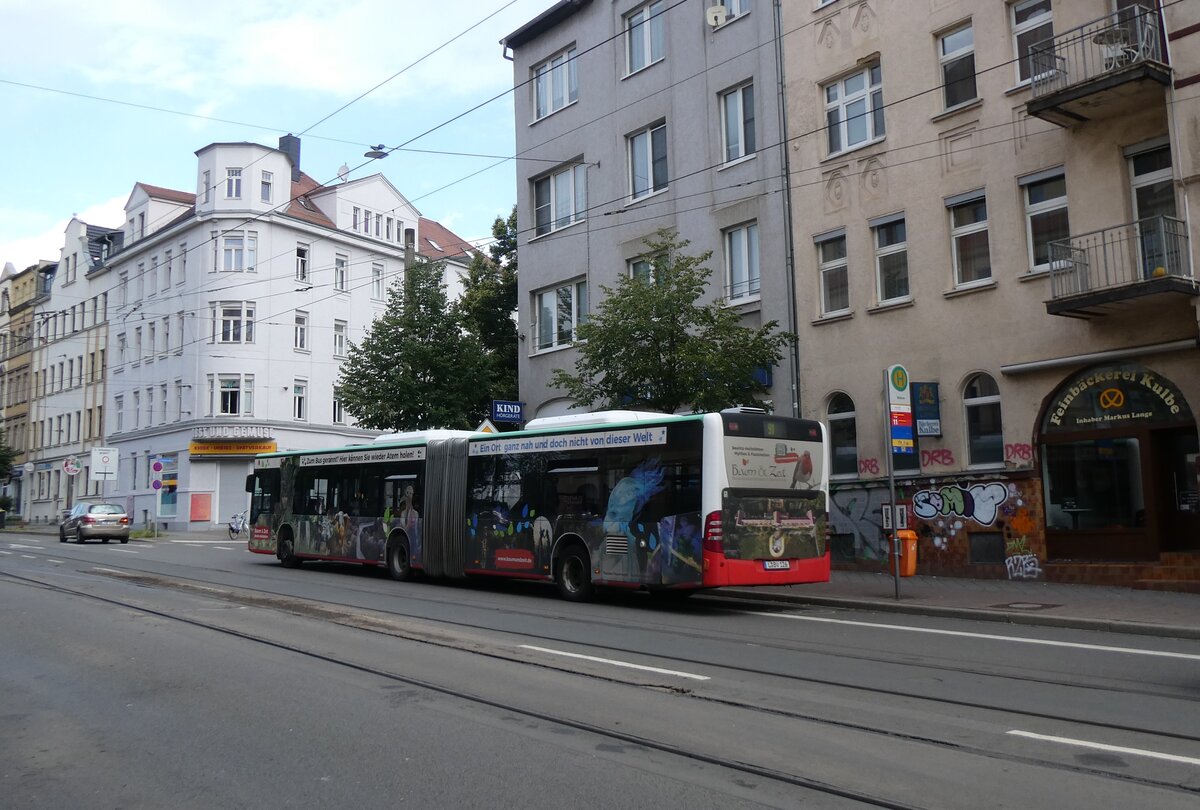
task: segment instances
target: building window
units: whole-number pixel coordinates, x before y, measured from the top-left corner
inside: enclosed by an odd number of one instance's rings
[[[573,47],[537,66],[534,71],[535,119],[540,119],[576,101],[578,97],[578,87],[576,63],[576,51]]]
[[[202,174],[202,182],[201,193],[204,203],[207,204],[211,201],[212,184],[211,179],[211,171],[206,170]]]
[[[832,465],[830,474],[836,476],[856,476],[858,471],[856,420],[855,406],[853,400],[844,393],[839,392],[834,394],[830,400],[827,411],[827,418],[829,429]]]
[[[307,312],[296,312],[294,320],[294,348],[300,350],[308,351],[308,325],[309,321]]]
[[[162,290],[167,290],[171,286],[173,267],[173,251],[168,249],[164,254],[163,277],[163,283]]]
[[[262,171],[261,176],[260,192],[262,202],[271,203],[272,197],[273,173],[268,171]]]
[[[1065,176],[1060,174],[1022,183],[1024,190],[1028,248],[1031,272],[1050,270],[1051,260],[1049,242],[1066,239],[1070,237]]]
[[[642,7],[625,17],[627,68],[627,73],[633,73],[663,59],[665,51],[665,23],[662,0],[657,0]]]
[[[346,355],[348,326],[346,321],[335,320],[333,332],[333,355],[336,357],[342,357]]]
[[[535,235],[539,236],[586,219],[586,166],[581,163],[534,181],[535,221]]]
[[[226,272],[253,272],[255,268],[257,239],[255,234],[251,232],[227,234],[222,239],[222,253],[223,257],[222,270]]]
[[[371,210],[364,210],[364,215],[363,224],[364,222],[363,232],[369,236],[371,232],[372,214]]]
[[[293,388],[293,418],[297,420],[303,420],[307,419],[306,399],[307,385],[305,381],[295,380]]]
[[[716,4],[724,6],[726,13],[726,21],[729,21],[750,11],[751,0],[718,0]]]
[[[970,22],[939,36],[939,57],[942,70],[944,106],[949,109],[976,99],[977,95],[973,41],[973,29]]]
[[[296,281],[307,282],[309,277],[309,245],[298,244],[296,250]]]
[[[253,375],[238,375],[217,375],[217,414],[226,416],[253,415]],[[210,376],[210,387],[213,380]]]
[[[876,224],[873,228],[875,243],[875,253],[878,301],[882,303],[899,300],[907,299],[910,293],[907,260],[906,225],[904,218],[900,218],[887,222]]]
[[[226,343],[252,343],[254,339],[255,302],[223,302],[212,306],[213,334],[213,342]]]
[[[534,297],[536,348],[542,350],[571,344],[574,340],[577,327],[586,321],[588,309],[587,287],[585,281],[578,281],[557,288],[536,293]]]
[[[635,200],[666,188],[668,181],[666,126],[662,123],[627,137],[628,144],[630,175],[630,197]]]
[[[991,279],[990,257],[986,200],[983,196],[950,205],[952,246],[956,286],[983,282]]]
[[[627,263],[629,276],[634,279],[639,279],[649,283],[653,282],[654,276],[652,259],[645,257],[641,257],[631,260]]]
[[[342,405],[339,399],[334,398],[332,404],[333,424],[345,424],[345,419]]]
[[[1033,52],[1033,45],[1053,37],[1052,8],[1052,0],[1022,0],[1011,5],[1013,39],[1017,68],[1017,77],[1019,82],[1028,81],[1033,75],[1053,68],[1052,64],[1040,64],[1048,55],[1040,56]],[[1036,71],[1033,67],[1034,62],[1039,62]]]
[[[133,420],[132,428],[136,430],[140,427],[141,411],[141,395],[139,391],[134,391],[133,394],[132,412]]]
[[[352,212],[352,229],[356,231],[358,230],[361,210],[359,207],[353,207]]]
[[[180,260],[178,277],[175,284],[183,284],[186,279],[186,270],[188,249],[186,241],[179,244],[179,260]]]
[[[124,397],[119,395],[114,397],[115,425],[115,432],[122,432],[124,428]]]
[[[226,198],[231,199],[241,199],[241,176],[242,172],[241,168],[227,168]]]
[[[393,225],[394,221],[392,217],[386,217],[386,240],[390,242],[393,241]]]
[[[335,256],[334,269],[334,279],[333,286],[336,291],[346,291],[348,280],[348,260],[346,256],[339,254]]]
[[[981,372],[970,378],[965,386],[963,396],[967,429],[969,465],[996,465],[1004,463],[1000,395],[997,385],[990,375]]]
[[[828,153],[834,154],[883,137],[885,133],[882,90],[882,73],[880,64],[875,64],[823,87],[825,96],[828,142]]]
[[[746,84],[721,94],[721,106],[723,122],[724,161],[728,162],[743,158],[756,152],[754,98],[753,84]]]
[[[849,311],[848,278],[848,265],[846,247],[846,239],[844,233],[817,242],[821,291],[821,316],[831,316]]]
[[[726,230],[724,234],[725,265],[726,269],[727,298],[736,299],[759,294],[760,288],[759,250],[757,223],[752,222]]]
[[[375,262],[372,266],[372,285],[371,290],[372,298],[377,301],[383,301],[385,290],[384,275],[384,266]]]

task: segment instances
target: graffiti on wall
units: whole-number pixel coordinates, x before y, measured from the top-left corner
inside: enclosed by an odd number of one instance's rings
[[[1003,483],[994,482],[986,484],[977,484],[965,487],[953,484],[934,489],[918,490],[913,497],[913,508],[915,516],[927,520],[957,516],[988,526],[994,523],[998,513],[998,507],[1009,497],[1009,489]]]
[[[869,474],[872,475],[879,475],[881,468],[880,461],[876,458],[865,458],[858,461],[858,469],[859,475]]]
[[[882,528],[882,507],[888,500],[888,490],[882,486],[868,489],[845,489],[834,492],[830,500],[830,524],[834,533],[853,535],[855,556],[862,559],[887,560],[887,551]]]
[[[1038,579],[1042,573],[1037,556],[1029,550],[1027,538],[1023,536],[1015,539],[1009,539],[1006,543],[1006,556],[1005,563],[1009,580],[1018,579]]]
[[[956,462],[953,452],[949,449],[945,448],[930,450],[922,450],[920,456],[920,464],[922,468],[933,466],[955,466]]]
[[[1004,456],[1006,462],[1019,463],[1030,463],[1033,459],[1033,450],[1031,445],[1026,443],[1009,443],[1004,445]]]

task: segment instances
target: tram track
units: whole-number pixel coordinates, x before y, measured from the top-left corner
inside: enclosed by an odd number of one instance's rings
[[[552,635],[443,618],[431,619],[418,613],[366,605],[323,602],[327,605],[368,611],[402,619],[425,621],[468,630],[518,635],[542,642],[577,645],[608,653],[644,655],[678,666],[712,667],[753,676],[766,676],[802,685],[831,686],[875,696],[882,695],[905,700],[926,701],[940,706],[996,712],[1015,717],[1074,724],[1123,733],[1144,734],[1187,742],[1200,742],[1200,734],[1188,734],[1100,721],[983,701],[965,700],[913,690],[883,687],[876,683],[853,683],[842,681],[832,684],[826,679],[772,669],[765,669],[667,653],[606,644],[593,639],[582,642],[568,634]],[[1119,699],[1125,696],[1156,697],[1167,700],[1191,700],[1191,696],[1161,691],[1148,691],[1143,683],[1124,688],[1113,684],[1096,684],[1074,679],[1055,679],[939,662],[933,665],[914,655],[865,654],[850,646],[824,647],[818,650],[795,643],[781,643],[777,638],[755,637],[753,644],[759,648],[811,655],[831,655],[872,665],[896,665],[938,673],[947,672],[1026,685],[1092,690]],[[206,578],[163,573],[136,566],[123,559],[107,561],[106,567],[159,578],[165,587],[172,580],[203,586],[248,591],[277,599],[301,600],[292,593],[264,588],[229,584]],[[700,642],[722,641],[733,644],[746,643],[747,636],[725,636],[713,630],[693,631],[666,624],[655,627],[678,638],[693,638]],[[545,611],[506,608],[501,612],[513,616],[577,622],[577,618],[567,614],[548,615]],[[624,631],[630,623],[589,616],[587,623]],[[463,606],[461,601],[422,594],[422,601],[449,606]],[[380,597],[381,590],[352,587],[343,589],[361,597]],[[721,604],[712,608],[723,612],[744,613],[741,609],[730,607],[731,598],[721,597]],[[761,612],[765,604],[757,599],[746,608]],[[795,610],[795,605],[779,603],[779,611]],[[454,584],[454,589],[473,591],[472,585]],[[559,603],[555,597],[537,595],[554,604]],[[240,573],[226,569],[214,569],[233,576]],[[644,621],[638,621],[639,630],[651,627]],[[305,596],[303,605],[314,601]],[[691,605],[674,610],[689,610]],[[487,588],[490,582],[476,587]]]
[[[800,683],[880,693],[878,688],[843,684],[743,667],[595,645],[562,638],[440,620],[393,611],[316,601],[278,592],[234,586],[193,578],[170,576],[136,569],[126,565],[98,573],[141,586],[171,588],[247,606],[278,610],[313,619],[335,622],[368,632],[379,632],[420,643],[624,685],[668,689],[688,698],[743,711],[761,712],[783,718],[957,751],[961,753],[1193,794],[1200,791],[1185,785],[1118,773],[1084,765],[1059,763],[839,719],[700,694],[688,689],[629,681],[519,656],[511,652],[467,647],[428,631],[396,628],[393,622],[408,620],[511,635],[548,642],[575,644],[622,653],[634,652],[673,662],[717,667],[750,675],[764,675]],[[733,762],[673,744],[566,717],[498,702],[480,695],[376,668],[340,660],[320,653],[195,618],[147,607],[134,601],[115,599],[6,572],[8,579],[151,614],[277,648],[402,683],[579,730],[697,761],[732,769],[747,774],[880,807],[914,807],[880,797],[849,791],[809,778],[743,762]],[[1197,742],[1200,738],[972,702],[941,699],[894,689],[890,694],[902,698],[994,712],[1012,716],[1068,722],[1084,726]],[[376,620],[350,611],[367,611],[384,617]]]

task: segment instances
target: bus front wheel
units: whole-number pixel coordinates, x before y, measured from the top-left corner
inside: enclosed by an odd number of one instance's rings
[[[387,568],[392,579],[399,581],[406,581],[412,578],[412,570],[408,544],[403,538],[396,538],[389,543],[387,555]]]
[[[299,567],[302,561],[295,555],[293,539],[290,534],[284,536],[279,540],[278,551],[277,555],[282,566],[286,568],[295,568]]]
[[[585,549],[578,545],[573,545],[565,550],[559,558],[556,578],[560,595],[570,601],[580,602],[590,600],[594,589],[591,581],[589,557]]]

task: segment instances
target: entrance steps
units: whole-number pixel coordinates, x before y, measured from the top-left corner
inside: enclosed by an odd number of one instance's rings
[[[1131,587],[1135,589],[1200,593],[1200,551],[1162,553],[1157,561],[1134,562],[1114,561],[1109,562],[1049,561],[1042,565],[1045,579],[1054,582]]]

